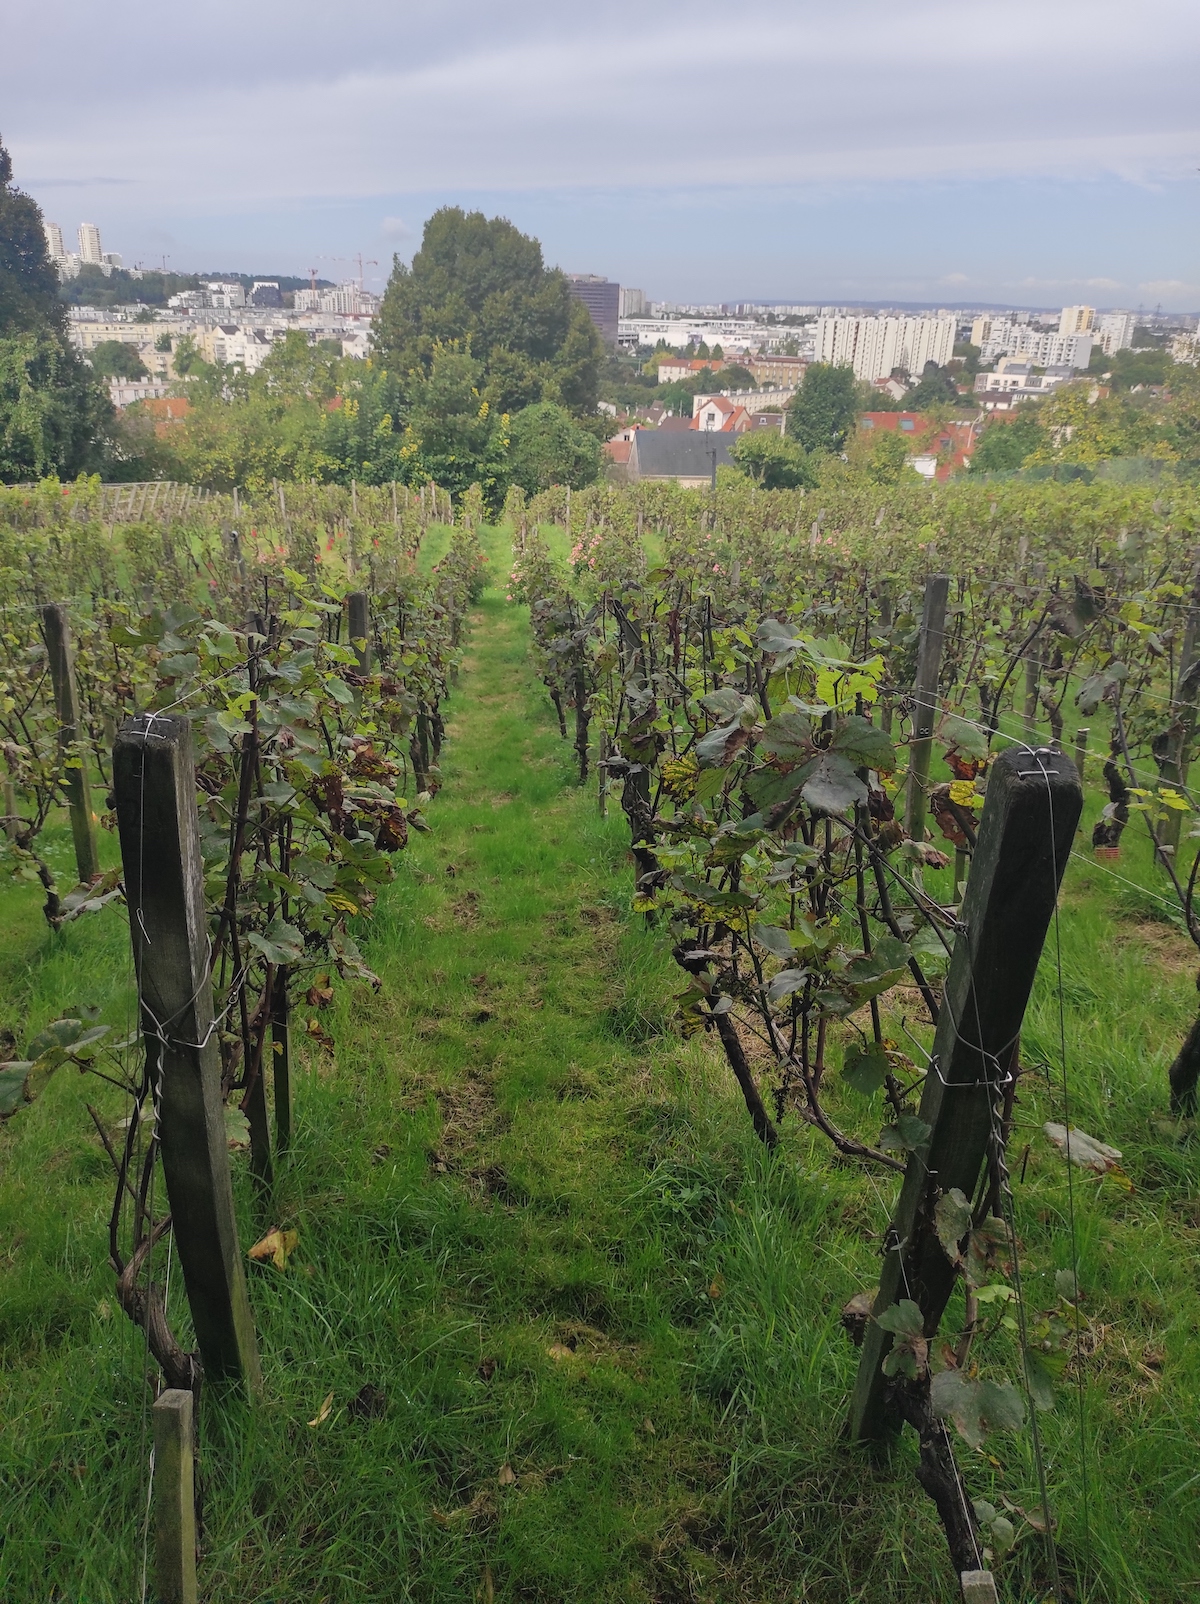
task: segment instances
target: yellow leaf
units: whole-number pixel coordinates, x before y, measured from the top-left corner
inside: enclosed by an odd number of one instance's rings
[[[282,1230],[274,1228],[249,1250],[249,1258],[256,1260],[270,1259],[280,1271],[286,1268],[288,1258],[298,1244],[298,1233],[294,1230]]]
[[[506,1463],[500,1469],[498,1476],[498,1483],[502,1486],[508,1486],[513,1485],[517,1482],[517,1477],[511,1466]]]
[[[311,1427],[319,1427],[330,1416],[334,1395],[331,1391],[324,1399],[316,1416],[306,1423]]]
[[[973,781],[963,780],[958,780],[951,783],[949,792],[950,800],[960,806],[971,806],[975,795],[975,789]]]
[[[556,1342],[550,1345],[547,1350],[548,1355],[557,1360],[569,1359],[574,1357],[573,1349],[561,1343]]]

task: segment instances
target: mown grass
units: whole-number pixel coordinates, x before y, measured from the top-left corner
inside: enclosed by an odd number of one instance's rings
[[[598,818],[594,793],[578,791],[543,695],[528,670],[524,615],[491,590],[476,617],[469,661],[455,694],[433,831],[403,855],[367,940],[383,991],[343,993],[321,1017],[337,1046],[310,1054],[298,1088],[298,1133],[270,1219],[258,1217],[238,1158],[243,1240],[270,1223],[296,1228],[300,1244],[286,1272],[253,1267],[251,1288],[267,1380],[256,1409],[208,1393],[202,1419],[205,1514],[204,1597],[213,1604],[339,1601],[794,1601],[922,1604],[955,1596],[939,1528],[913,1477],[910,1442],[873,1458],[840,1436],[857,1355],[839,1330],[844,1299],[874,1281],[892,1186],[835,1161],[819,1138],[794,1128],[768,1161],[706,1045],[679,1043],[670,1024],[677,974],[661,937],[631,920],[623,817]],[[1071,1390],[1042,1424],[1071,1596],[1114,1604],[1176,1604],[1200,1583],[1198,1187],[1189,1133],[1163,1124],[1166,1064],[1196,1005],[1194,956],[1150,899],[1083,861],[1071,863],[1061,919],[1064,1015],[1072,1120],[1123,1150],[1128,1181],[1074,1179],[1074,1213],[1089,1354],[1083,1403],[1090,1505],[1085,1529],[1078,1399]],[[0,1538],[0,1599],[108,1603],[139,1597],[146,1441],[146,1373],[135,1333],[113,1308],[104,1234],[112,1187],[83,1100],[117,1118],[118,1094],[68,1074],[0,1133],[0,1478],[7,1494]],[[0,1019],[20,1040],[76,998],[128,1018],[127,932],[117,909],[48,938],[32,892],[5,890],[0,948]],[[1050,946],[1029,1016],[1013,1167],[1028,1297],[1037,1308],[1072,1255],[1065,1173],[1038,1130],[1063,1110],[1054,944]],[[1035,1507],[1029,1438],[1001,1435],[960,1458],[971,1493]],[[1046,1596],[1041,1544],[1028,1533],[1001,1572],[1010,1602]],[[1155,872],[1135,839],[1117,870],[1154,893]],[[490,536],[492,572],[501,579],[508,551]],[[863,1121],[848,1094],[838,1112]]]

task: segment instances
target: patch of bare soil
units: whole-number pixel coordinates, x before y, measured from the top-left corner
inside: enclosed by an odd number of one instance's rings
[[[1123,956],[1155,965],[1166,974],[1175,975],[1194,974],[1200,966],[1200,956],[1191,941],[1174,929],[1156,920],[1122,922],[1109,939]]]

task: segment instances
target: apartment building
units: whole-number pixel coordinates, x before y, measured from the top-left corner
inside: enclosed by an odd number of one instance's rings
[[[827,364],[852,367],[856,377],[869,382],[884,378],[898,368],[918,378],[929,361],[943,367],[952,357],[957,325],[955,317],[944,315],[933,318],[915,317],[822,317],[817,320],[814,341],[815,360]]]

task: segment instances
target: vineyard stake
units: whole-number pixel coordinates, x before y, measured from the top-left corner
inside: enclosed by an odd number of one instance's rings
[[[956,939],[920,1106],[920,1118],[931,1130],[923,1146],[911,1153],[890,1229],[880,1287],[866,1332],[851,1408],[851,1435],[856,1441],[884,1436],[889,1426],[883,1364],[894,1340],[876,1318],[899,1300],[909,1298],[923,1310],[926,1337],[934,1337],[957,1273],[939,1242],[933,1223],[938,1197],[956,1187],[972,1198],[991,1135],[993,1101],[1017,1040],[1082,805],[1082,792],[1072,760],[1060,751],[1012,747],[996,755],[989,770],[986,801],[960,916],[962,927]]]
[[[153,1407],[155,1526],[155,1581],[158,1604],[198,1604],[193,1437],[193,1393],[184,1389],[169,1389],[160,1394]]]
[[[1090,730],[1086,725],[1077,728],[1074,745],[1074,761],[1081,785],[1085,782],[1086,757]]]
[[[927,805],[926,789],[929,775],[933,730],[936,718],[938,681],[943,648],[949,575],[936,573],[926,580],[916,676],[913,694],[913,731],[911,740],[905,826],[910,839],[919,842],[924,840]]]
[[[82,748],[75,749],[80,737],[81,714],[66,604],[52,602],[41,609],[58,724],[59,756],[67,766],[64,787],[66,792],[79,881],[86,884],[100,874],[100,869],[86,758]]]
[[[358,672],[365,675],[371,672],[371,630],[369,596],[365,591],[355,591],[347,595],[349,634],[350,642],[358,656]],[[360,639],[365,643],[361,648],[356,644]]]
[[[1034,654],[1035,648],[1029,647],[1030,652],[1025,661],[1025,692],[1023,718],[1023,728],[1026,738],[1031,741],[1036,734],[1038,701],[1039,697],[1041,666],[1040,658]]]
[[[253,1393],[260,1385],[259,1360],[236,1229],[212,995],[190,724],[185,717],[145,713],[128,719],[118,734],[113,761],[113,781],[133,951],[146,1049],[159,1057],[158,1121],[163,1170],[174,1224],[173,1229],[199,1349],[207,1378],[238,1379]]]

